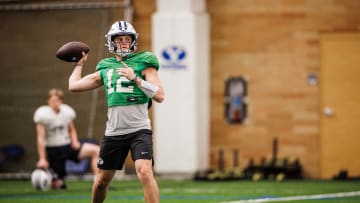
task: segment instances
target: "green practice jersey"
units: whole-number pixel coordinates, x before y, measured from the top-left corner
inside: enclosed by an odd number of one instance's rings
[[[118,68],[123,68],[123,64],[114,57],[101,60],[96,67],[96,71],[99,71],[102,82],[105,89],[108,107],[119,106],[125,106],[135,104],[141,104],[149,102],[149,97],[137,86],[135,82],[132,82],[123,76],[119,75],[116,70]],[[143,79],[142,71],[148,67],[152,67],[158,70],[159,68],[159,64],[157,59],[155,55],[150,52],[145,51],[127,55],[121,60],[126,63],[129,67],[133,69],[135,74],[139,77]]]

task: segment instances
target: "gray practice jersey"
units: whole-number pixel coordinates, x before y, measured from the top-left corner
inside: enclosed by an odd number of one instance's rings
[[[74,110],[69,106],[65,104],[60,105],[60,110],[57,114],[50,106],[42,106],[37,109],[34,114],[34,122],[43,124],[45,126],[46,134],[46,145],[51,147],[56,146],[63,146],[71,143],[69,132],[69,124],[75,119],[76,115]]]
[[[140,104],[124,106],[119,106],[109,107],[107,114],[108,120],[106,124],[106,128],[105,135],[110,136],[122,135],[135,132],[142,129],[147,129],[151,130],[150,120],[148,117],[147,103],[143,104]]]

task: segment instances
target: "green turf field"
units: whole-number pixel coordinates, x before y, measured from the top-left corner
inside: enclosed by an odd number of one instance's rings
[[[252,199],[256,198],[292,196],[356,191],[360,191],[360,181],[286,181],[282,182],[264,181],[257,182],[243,181],[213,182],[196,182],[188,180],[184,181],[164,180],[158,180],[162,203],[211,203]],[[51,191],[43,192],[34,190],[29,181],[8,181],[0,180],[0,203],[10,202],[21,203],[86,203],[90,202],[91,192],[91,181],[68,181],[68,190],[64,191]],[[126,203],[144,202],[140,184],[135,180],[127,181],[113,181],[112,187],[109,191],[105,202],[109,203],[113,203],[117,202]],[[333,202],[350,203],[360,202],[360,196],[352,196],[354,197],[330,198],[319,200],[302,200],[293,202]]]

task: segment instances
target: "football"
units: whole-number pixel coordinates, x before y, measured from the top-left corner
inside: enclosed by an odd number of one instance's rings
[[[90,50],[89,46],[86,44],[82,42],[76,41],[72,41],[67,43],[66,43],[59,48],[56,52],[56,57],[64,61],[69,62],[75,62],[79,61],[82,57],[82,52],[88,53]]]
[[[46,170],[40,169],[36,169],[32,172],[31,177],[31,181],[32,185],[35,189],[45,191],[50,189],[52,182],[52,176],[50,172]]]

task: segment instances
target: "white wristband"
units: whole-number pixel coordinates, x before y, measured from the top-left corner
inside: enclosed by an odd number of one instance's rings
[[[159,89],[159,87],[155,85],[144,80],[141,80],[140,88],[147,96],[151,98],[156,94]]]

